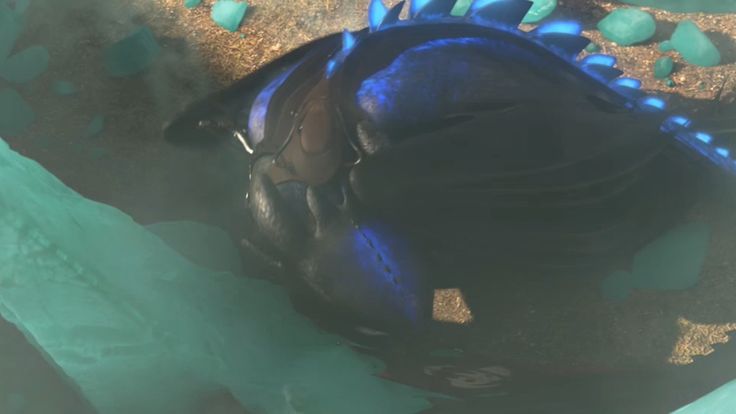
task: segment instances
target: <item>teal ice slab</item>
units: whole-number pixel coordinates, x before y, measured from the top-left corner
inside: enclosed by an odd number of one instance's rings
[[[736,379],[720,387],[714,391],[699,399],[673,412],[672,414],[733,414],[736,409]]]
[[[721,58],[720,52],[707,36],[699,29],[695,23],[690,20],[682,20],[676,27],[671,37],[670,42],[672,46],[683,58],[687,62],[694,65],[707,67],[719,65]]]
[[[631,272],[623,271],[614,272],[603,281],[601,288],[603,295],[608,299],[618,301],[626,299],[631,289],[666,290],[683,290],[691,288],[697,284],[708,249],[710,238],[710,229],[705,223],[695,222],[683,225],[672,230],[647,245],[634,256]]]
[[[736,12],[736,0],[621,0],[622,2],[634,5],[657,8],[679,13],[692,13],[696,12],[713,13],[732,13]]]
[[[610,13],[597,24],[597,27],[604,37],[620,45],[625,46],[641,43],[650,39],[656,33],[656,23],[652,15],[644,11],[633,8],[622,8],[614,10]]]
[[[69,379],[100,414],[192,414],[201,412],[201,400],[226,389],[251,412],[319,414],[417,413],[429,407],[425,392],[377,378],[383,366],[376,360],[354,353],[339,337],[328,335],[294,311],[286,294],[278,287],[263,280],[212,271],[192,263],[125,214],[109,206],[84,199],[35,162],[16,154],[0,139],[0,269],[0,315],[17,326],[34,346]]]
[[[31,108],[18,92],[13,89],[7,88],[0,90],[0,134],[15,135],[20,133],[28,127],[35,119],[35,114]]]
[[[39,46],[31,46],[12,55],[3,61],[0,61],[0,78],[13,83],[26,83],[36,78],[48,69],[50,56],[48,51],[45,47]]]
[[[127,37],[110,46],[105,52],[104,57],[104,61],[106,69],[111,76],[118,77],[123,77],[135,75],[147,69],[154,61],[160,53],[160,48],[153,33],[149,28],[144,26],[137,29]]]
[[[224,0],[218,0],[212,8],[211,13],[212,20],[221,27],[229,31],[234,32],[239,28],[245,16],[248,7],[248,3],[244,1]]]

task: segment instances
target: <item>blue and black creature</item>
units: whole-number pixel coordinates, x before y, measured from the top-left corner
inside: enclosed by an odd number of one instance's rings
[[[694,128],[690,119],[666,111],[664,99],[640,91],[641,81],[623,76],[613,56],[581,53],[590,41],[582,36],[580,23],[556,20],[526,32],[517,27],[533,3],[525,0],[476,0],[463,17],[450,16],[455,0],[415,0],[410,4],[407,19],[400,19],[404,1],[389,9],[379,0],[370,2],[368,29],[338,33],[313,41],[281,57],[224,90],[192,105],[165,130],[170,141],[208,146],[235,143],[248,154],[249,181],[239,194],[248,224],[239,236],[246,251],[296,275],[327,302],[384,326],[422,325],[431,312],[431,293],[440,275],[461,279],[456,263],[487,265],[486,277],[493,278],[495,272],[537,270],[547,275],[598,266],[617,267],[645,243],[681,218],[715,176],[736,172],[736,163],[720,139]]]

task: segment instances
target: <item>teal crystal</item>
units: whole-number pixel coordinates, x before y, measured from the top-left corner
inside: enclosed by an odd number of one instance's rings
[[[184,0],[184,6],[187,8],[194,8],[200,5],[202,1],[203,0]]]
[[[620,0],[622,2],[638,6],[657,8],[678,13],[736,13],[736,0]]]
[[[666,56],[660,58],[655,61],[653,70],[655,78],[660,79],[664,79],[668,77],[672,72],[674,67],[674,63],[671,57]]]
[[[674,48],[670,40],[667,40],[663,41],[659,44],[658,49],[662,52],[667,52],[673,50],[674,50]]]
[[[655,34],[656,28],[656,23],[651,14],[635,8],[621,8],[613,11],[600,21],[597,26],[603,36],[612,41],[620,45],[625,46],[641,43],[648,40]]]
[[[691,64],[704,67],[715,66],[719,64],[721,60],[721,56],[718,50],[708,37],[699,29],[695,23],[690,20],[682,20],[677,26],[670,39],[673,48],[678,51],[685,61]]]
[[[683,290],[691,288],[698,282],[703,264],[708,250],[710,238],[710,229],[705,223],[693,222],[678,227],[666,233],[643,248],[634,257],[631,272],[620,270],[613,273],[603,281],[601,288],[604,296],[611,300],[625,300],[632,289],[665,290]]]
[[[237,31],[245,16],[248,7],[248,3],[244,1],[224,0],[218,0],[212,8],[211,13],[212,20],[221,27],[229,31],[233,32]]]
[[[35,119],[35,114],[28,104],[20,95],[17,91],[9,88],[0,89],[0,134],[13,135],[19,134],[29,126]]]
[[[557,0],[533,0],[533,4],[531,8],[522,21],[522,23],[530,24],[539,22],[547,17],[556,9],[557,5]]]
[[[154,35],[150,29],[144,26],[139,28],[127,37],[119,41],[107,49],[104,56],[105,66],[110,75],[116,77],[125,77],[137,74],[148,68],[153,62],[160,52],[160,47],[157,42]]]
[[[593,42],[591,42],[585,47],[585,51],[589,53],[595,53],[601,50],[601,47],[597,44]]]
[[[0,63],[0,77],[12,83],[26,83],[36,78],[48,69],[50,56],[46,48],[41,46],[31,46],[16,53],[10,56],[4,61]]]
[[[249,412],[272,413],[329,414],[418,413],[429,408],[428,393],[378,377],[385,367],[376,359],[355,352],[339,337],[327,334],[294,310],[287,294],[280,287],[261,279],[208,268],[203,257],[194,262],[181,254],[203,254],[215,250],[234,255],[230,240],[211,231],[203,239],[201,227],[166,225],[161,238],[115,208],[83,198],[35,162],[13,151],[0,139],[0,316],[15,325],[24,335],[100,414],[188,414],[213,413],[201,405],[216,394],[229,394]],[[163,240],[172,236],[189,240],[177,240],[174,249]]]
[[[459,17],[460,16],[464,16],[472,4],[474,0],[457,0],[450,14],[453,16]]]

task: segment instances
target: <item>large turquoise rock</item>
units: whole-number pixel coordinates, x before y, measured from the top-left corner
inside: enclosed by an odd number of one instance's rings
[[[719,64],[721,60],[721,56],[718,50],[706,35],[699,29],[695,23],[690,20],[682,20],[677,26],[671,37],[670,41],[673,48],[678,51],[685,61],[691,64],[701,66],[715,66]]]
[[[729,382],[703,397],[673,412],[672,414],[732,414],[736,405],[736,380]]]
[[[661,290],[683,290],[691,288],[697,284],[708,249],[710,238],[710,229],[705,223],[695,222],[683,225],[668,232],[646,246],[636,254],[633,260],[631,271],[617,271],[604,280],[601,287],[603,295],[610,300],[625,300],[632,289]]]
[[[613,11],[598,23],[597,27],[603,36],[612,41],[620,45],[625,46],[636,44],[649,40],[656,33],[656,23],[652,15],[639,9],[629,8],[621,8]]]
[[[234,32],[238,30],[245,16],[248,7],[248,3],[244,1],[224,0],[218,0],[213,6],[211,12],[211,17],[214,22],[221,27],[229,31]]]
[[[214,394],[229,393],[250,412],[271,413],[333,414],[416,413],[429,407],[426,393],[378,378],[383,366],[375,360],[352,351],[341,338],[321,332],[315,325],[294,311],[286,294],[278,287],[265,281],[202,267],[192,263],[157,236],[112,207],[87,200],[69,188],[35,162],[15,153],[0,139],[0,315],[18,327],[32,345],[38,348],[101,414],[202,414],[202,402]],[[193,252],[221,248],[208,236]],[[173,232],[194,243],[201,232]]]
[[[621,0],[622,2],[634,5],[640,6],[657,8],[679,13],[693,13],[697,12],[710,13],[732,13],[736,12],[736,0]]]
[[[160,53],[160,48],[152,31],[148,28],[144,26],[137,29],[127,37],[110,46],[105,52],[104,59],[106,69],[111,76],[118,77],[125,77],[134,75],[143,71],[149,67]]]
[[[669,56],[665,56],[660,58],[655,61],[653,69],[653,73],[655,78],[660,79],[664,79],[668,77],[672,73],[674,66],[673,60]]]

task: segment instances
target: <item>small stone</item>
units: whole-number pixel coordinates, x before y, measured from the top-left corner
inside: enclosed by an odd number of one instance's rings
[[[229,31],[233,32],[237,30],[242,22],[246,13],[248,6],[248,2],[240,2],[232,0],[218,0],[211,9],[211,16],[212,20],[221,27]]]
[[[104,128],[104,117],[100,115],[96,115],[90,122],[86,129],[85,128],[84,136],[88,138],[95,136],[102,132]]]
[[[690,20],[682,20],[677,26],[670,40],[673,48],[679,52],[685,61],[691,64],[705,67],[719,65],[721,56],[718,50],[704,33],[700,31],[696,24]]]
[[[536,23],[546,18],[556,9],[557,5],[557,0],[533,0],[533,4],[529,11],[525,16],[522,22],[526,24]]]
[[[47,49],[41,46],[31,46],[9,57],[0,64],[0,77],[10,82],[17,83],[26,83],[36,78],[48,69],[49,61],[50,58]]]
[[[670,51],[674,49],[670,40],[666,40],[662,42],[661,42],[658,47],[661,52],[665,52]]]
[[[625,46],[643,42],[649,39],[655,34],[656,28],[656,23],[651,14],[634,8],[621,8],[613,11],[600,21],[597,26],[604,37],[620,45]]]
[[[674,81],[670,78],[667,78],[665,81],[665,85],[669,87],[675,87],[676,85]]]
[[[17,91],[9,88],[0,90],[0,134],[4,134],[13,135],[21,133],[25,129],[34,121],[35,115],[30,107]]]
[[[67,81],[56,81],[53,86],[53,91],[58,95],[65,96],[74,95],[77,91],[75,87],[71,82]]]
[[[190,9],[198,6],[201,4],[202,0],[184,0],[184,5],[186,8],[190,8]]]
[[[238,36],[242,39],[244,39],[246,37],[244,33],[242,33]]]
[[[106,50],[104,58],[105,62],[105,67],[110,75],[116,77],[124,77],[133,75],[142,72],[151,65],[160,52],[160,48],[151,30],[146,27],[141,27],[130,35],[111,46]]]
[[[598,44],[591,42],[586,46],[585,51],[589,53],[595,53],[601,50],[600,46]]]
[[[672,58],[666,56],[660,58],[655,62],[653,70],[654,72],[654,77],[658,79],[664,79],[668,77],[672,72],[674,65]]]

